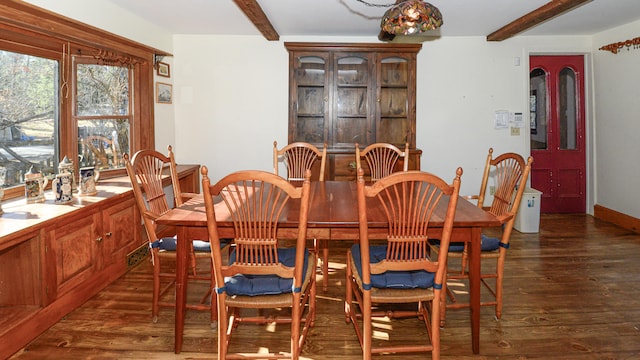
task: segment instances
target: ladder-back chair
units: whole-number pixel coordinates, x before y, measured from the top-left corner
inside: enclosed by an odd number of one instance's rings
[[[170,208],[165,191],[165,185],[164,180],[169,179],[173,192],[175,205],[179,206],[195,194],[185,193],[181,191],[175,162],[171,146],[168,146],[168,157],[155,150],[141,150],[135,153],[131,159],[127,153],[123,157],[128,175],[131,182],[137,206],[141,214],[145,230],[148,238],[153,268],[153,289],[152,312],[153,322],[157,322],[159,307],[175,307],[175,298],[171,300],[162,300],[165,293],[174,286],[175,278],[175,271],[161,269],[161,258],[176,258],[176,228],[159,228],[154,220],[171,209]],[[191,279],[205,280],[209,282],[209,289],[213,289],[213,280],[210,269],[206,274],[197,274],[196,269],[196,258],[210,259],[210,246],[208,242],[199,240],[193,240],[190,247]],[[212,310],[212,306],[205,303],[211,292],[204,295],[200,304],[188,304],[186,308],[211,311],[212,324],[214,323],[216,313]],[[168,283],[161,289],[161,279],[169,279]]]
[[[311,169],[318,160],[320,161],[320,168],[318,181],[324,181],[325,170],[327,157],[327,144],[325,143],[321,152],[315,145],[304,142],[295,142],[287,145],[280,149],[277,148],[277,141],[274,141],[273,158],[273,169],[275,174],[278,175],[278,169],[280,160],[284,161],[287,171],[286,179],[290,181],[303,181],[304,179],[306,170]]]
[[[533,158],[529,157],[526,162],[520,154],[506,153],[493,158],[493,148],[490,148],[487,156],[479,194],[465,197],[468,199],[477,201],[477,206],[485,209],[499,219],[502,224],[500,236],[495,238],[482,234],[481,251],[481,257],[484,262],[489,259],[494,259],[497,263],[488,273],[485,265],[481,274],[481,282],[490,293],[493,300],[489,301],[481,301],[481,306],[495,306],[495,319],[500,319],[502,314],[504,266],[511,233],[530,171]],[[460,271],[449,271],[447,276],[451,281],[468,280],[468,242],[456,242],[449,245],[449,258],[460,258]],[[469,307],[469,303],[459,301],[453,289],[449,288],[447,292],[451,303],[443,307],[442,326],[444,322],[446,309],[453,309]],[[487,208],[485,202],[490,185],[493,189],[493,199]],[[437,242],[431,242],[431,249],[437,253],[441,248]],[[494,279],[493,284],[487,279]],[[489,180],[493,180],[491,186]]]
[[[317,161],[320,161],[320,167],[318,181],[324,181],[324,177],[327,157],[327,144],[325,143],[321,152],[315,145],[304,142],[295,142],[287,145],[281,149],[277,149],[277,141],[274,141],[273,160],[273,165],[274,173],[278,176],[278,167],[281,160],[284,162],[287,170],[287,175],[286,179],[290,181],[303,181],[306,170],[311,169]],[[329,254],[328,241],[325,239],[319,239],[319,244],[322,249],[322,259],[321,270],[323,277],[323,290],[328,291],[328,277],[329,271],[328,260]]]
[[[218,359],[271,358],[283,358],[298,359],[304,341],[315,320],[316,287],[315,276],[316,255],[306,247],[306,233],[310,199],[310,173],[308,169],[301,186],[296,187],[277,175],[262,171],[240,171],[228,175],[215,184],[211,186],[207,167],[202,167],[201,172],[209,237],[211,242],[218,308]],[[237,344],[238,352],[229,354],[232,333],[241,323],[266,324],[291,324],[289,354],[272,351],[267,343]],[[299,221],[295,247],[283,247],[278,238],[278,222],[282,216],[291,216],[297,214]],[[218,234],[217,221],[233,222],[234,229],[233,248],[225,264],[219,245],[220,239]],[[284,314],[266,312],[266,309],[290,309]],[[267,340],[265,336],[255,334],[255,339]],[[269,353],[262,353],[262,348],[267,348]],[[251,355],[251,345],[256,347]]]
[[[345,314],[347,322],[352,322],[363,351],[363,359],[371,359],[371,354],[421,352],[431,352],[432,359],[440,359],[440,308],[445,299],[441,288],[445,279],[447,252],[442,250],[437,257],[428,257],[428,231],[434,210],[442,201],[446,210],[442,232],[442,244],[446,246],[450,240],[460,186],[462,169],[458,168],[452,185],[432,174],[419,171],[397,172],[366,187],[362,169],[358,169],[357,192],[360,240],[347,253]],[[373,317],[391,317],[389,318],[415,316],[423,321],[427,329],[428,339],[419,344],[408,344],[405,338],[393,343],[393,326],[375,330],[390,332],[388,341],[373,339],[374,324]],[[388,223],[387,239],[381,245],[369,239],[368,224],[371,214],[382,216]],[[415,311],[406,307],[396,308],[397,304],[415,304]]]
[[[363,168],[361,159],[364,158],[370,170],[370,180],[374,182],[393,173],[397,162],[401,157],[403,160],[403,167],[402,171],[408,171],[409,145],[407,142],[403,151],[391,144],[385,143],[375,143],[368,146],[361,150],[358,143],[355,144],[356,154],[356,169]]]

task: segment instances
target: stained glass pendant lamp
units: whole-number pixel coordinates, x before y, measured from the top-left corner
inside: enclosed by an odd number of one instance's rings
[[[439,28],[443,23],[442,15],[438,8],[421,0],[409,0],[398,2],[385,12],[381,22],[381,29],[389,34],[398,35],[412,35]]]
[[[443,23],[442,15],[439,9],[432,4],[419,0],[398,0],[393,4],[376,4],[370,3],[364,0],[355,0],[371,7],[384,7],[389,8],[383,15],[380,27],[383,32],[392,35],[407,35],[418,34],[430,30],[438,29]]]

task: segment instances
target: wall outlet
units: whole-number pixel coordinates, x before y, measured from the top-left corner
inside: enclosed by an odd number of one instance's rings
[[[516,127],[512,127],[510,128],[511,134],[511,136],[519,136],[520,134],[520,128]]]
[[[490,186],[489,189],[490,195],[494,195],[495,191],[495,186]]]

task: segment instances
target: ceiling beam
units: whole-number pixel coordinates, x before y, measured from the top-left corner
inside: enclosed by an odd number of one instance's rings
[[[506,25],[487,36],[487,41],[501,41],[507,39],[531,28],[545,21],[572,9],[586,2],[589,2],[593,0],[554,0]]]
[[[272,25],[270,21],[267,17],[262,9],[256,0],[233,0],[236,4],[256,27],[263,35],[267,40],[271,41],[275,41],[279,40],[279,35]]]

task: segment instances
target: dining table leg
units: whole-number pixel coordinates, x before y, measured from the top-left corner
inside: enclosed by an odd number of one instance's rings
[[[320,242],[322,250],[322,262],[323,290],[326,293],[328,290],[329,281],[328,279],[329,273],[328,269],[329,265],[328,266],[329,248],[329,241],[327,240],[321,240]]]
[[[174,349],[176,354],[180,353],[182,348],[186,299],[187,291],[188,261],[189,247],[186,227],[179,226],[177,230],[176,268],[175,295],[176,299],[175,308],[175,336]]]
[[[482,228],[472,228],[472,240],[469,245],[469,260],[470,308],[472,342],[472,350],[474,354],[479,354],[480,346],[479,338],[480,332],[480,291],[481,281],[480,277],[481,271],[481,238]]]

